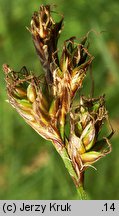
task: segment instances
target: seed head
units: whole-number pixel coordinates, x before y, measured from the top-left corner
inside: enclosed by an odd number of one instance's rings
[[[30,32],[31,32],[34,44],[42,66],[44,70],[44,80],[42,80],[31,73],[24,67],[18,72],[13,71],[6,63],[3,67],[6,78],[7,90],[9,102],[25,120],[35,131],[47,140],[51,140],[59,153],[64,147],[74,168],[79,179],[80,179],[80,174],[89,166],[110,152],[111,148],[108,138],[110,138],[113,132],[107,137],[99,139],[99,134],[102,128],[102,126],[108,118],[108,114],[105,105],[105,100],[104,96],[96,98],[87,98],[83,96],[80,96],[79,104],[77,108],[73,108],[73,101],[76,94],[82,87],[83,81],[92,62],[93,58],[88,51],[87,36],[79,43],[75,42],[77,38],[73,37],[65,41],[61,53],[61,57],[58,56],[57,42],[62,29],[63,21],[63,15],[59,22],[55,22],[51,15],[50,5],[45,6],[41,5],[40,10],[34,13],[31,22]],[[70,124],[69,129],[69,134],[67,135],[66,130],[67,120]]]

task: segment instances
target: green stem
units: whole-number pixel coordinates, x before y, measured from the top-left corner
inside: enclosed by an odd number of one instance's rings
[[[84,186],[79,186],[77,189],[78,195],[79,193],[80,200],[87,200],[88,198],[88,197],[83,187]]]
[[[65,146],[59,153],[60,153],[60,155],[62,158],[64,162],[65,166],[67,169],[74,182],[76,186],[79,197],[81,200],[85,200],[88,199],[86,192],[85,192],[83,187],[84,177],[84,173],[81,173],[81,175],[80,180],[78,177],[75,171],[71,162],[71,159],[70,159],[66,149],[65,150]]]

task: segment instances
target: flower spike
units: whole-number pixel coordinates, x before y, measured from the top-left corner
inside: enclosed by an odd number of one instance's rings
[[[108,118],[108,113],[105,104],[105,96],[101,96],[96,98],[88,98],[84,96],[80,96],[77,109],[74,107],[74,103],[76,93],[79,92],[83,85],[83,80],[85,79],[89,67],[92,63],[94,57],[88,52],[87,37],[86,35],[81,43],[76,43],[76,38],[72,37],[65,41],[61,53],[61,57],[59,58],[57,45],[63,24],[63,15],[59,22],[55,22],[52,16],[50,5],[41,5],[39,11],[34,13],[31,22],[30,32],[31,32],[35,48],[40,59],[41,64],[44,71],[44,79],[42,82],[40,77],[36,77],[32,72],[30,72],[24,67],[18,72],[11,69],[7,64],[3,65],[3,69],[5,73],[5,77],[9,102],[23,118],[36,132],[47,140],[50,140],[62,158],[76,186],[80,193],[81,199],[86,199],[86,195],[83,189],[84,177],[84,171],[98,160],[111,152],[111,146],[109,140],[113,134],[113,130],[109,136],[105,136],[100,139],[99,137],[102,127]]]

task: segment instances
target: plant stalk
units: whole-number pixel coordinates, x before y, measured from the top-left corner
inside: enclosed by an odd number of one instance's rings
[[[60,152],[58,150],[58,152],[62,158],[63,162],[64,162],[65,166],[67,169],[69,173],[72,178],[77,190],[78,196],[79,194],[79,199],[82,200],[87,200],[88,198],[88,197],[84,189],[84,173],[82,172],[80,176],[80,180],[79,177],[77,175],[75,170],[71,162],[71,160],[69,156],[65,147],[64,146]]]
[[[84,189],[84,187],[80,185],[77,189],[77,192],[79,196],[80,200],[87,200],[88,198],[88,196]]]

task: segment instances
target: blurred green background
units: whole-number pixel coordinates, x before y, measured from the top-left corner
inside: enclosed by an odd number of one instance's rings
[[[111,154],[102,159],[95,164],[97,171],[91,168],[88,169],[85,176],[85,187],[91,199],[119,199],[119,116],[119,40],[119,0],[92,0],[88,1],[82,0],[75,0],[71,1],[57,0],[42,1],[38,0],[0,0],[0,64],[1,68],[0,83],[0,199],[78,199],[74,185],[67,172],[62,161],[50,142],[46,141],[33,131],[10,105],[5,101],[7,98],[5,87],[4,75],[2,71],[2,64],[7,63],[14,69],[19,71],[21,67],[25,65],[28,69],[34,71],[38,74],[42,71],[40,64],[33,45],[30,33],[26,30],[25,26],[29,26],[33,12],[38,9],[40,5],[44,3],[57,5],[56,10],[65,15],[64,28],[60,39],[59,48],[64,40],[75,35],[79,38],[83,37],[86,33],[92,29],[95,33],[91,32],[89,36],[90,46],[90,53],[95,56],[93,63],[93,71],[95,83],[95,96],[105,93],[107,106],[113,127],[116,131],[111,141],[113,149]],[[88,96],[90,92],[90,77],[88,76],[84,84],[85,94]]]

